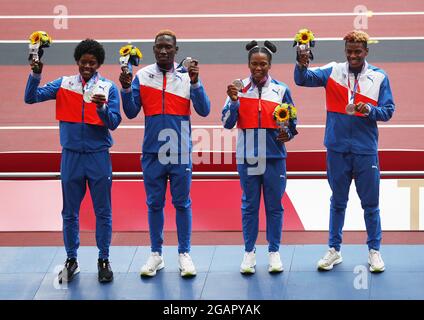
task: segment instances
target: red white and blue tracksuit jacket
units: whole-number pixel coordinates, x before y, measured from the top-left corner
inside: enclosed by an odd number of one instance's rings
[[[190,123],[190,116],[191,112],[190,103],[192,100],[195,111],[201,116],[206,117],[210,111],[210,101],[200,80],[195,84],[190,84],[190,79],[188,73],[183,69],[177,69],[175,63],[172,72],[166,72],[166,78],[156,64],[152,64],[141,69],[137,72],[132,84],[132,88],[127,90],[123,89],[121,93],[124,111],[127,117],[131,119],[136,117],[142,108],[145,116],[145,128],[143,145],[142,150],[143,153],[158,153],[160,148],[166,141],[159,141],[159,133],[164,129],[172,129],[176,131],[181,142],[178,148],[178,153],[191,152],[192,148],[191,135],[191,125],[189,125],[189,139],[181,139],[181,123],[185,121]]]
[[[330,150],[343,153],[350,152],[357,154],[377,154],[378,144],[378,134],[377,121],[388,121],[392,117],[395,107],[388,78],[384,71],[365,62],[364,67],[358,77],[358,84],[354,103],[363,102],[371,106],[370,114],[366,117],[356,112],[355,116],[347,115],[345,109],[350,100],[355,80],[353,74],[348,72],[348,63],[333,63],[317,68],[301,68],[296,65],[294,72],[294,78],[297,85],[309,87],[326,87],[326,103],[327,115],[324,144]]]
[[[56,119],[60,121],[60,142],[63,148],[79,152],[93,152],[107,150],[113,145],[113,140],[109,131],[117,128],[121,120],[120,109],[119,92],[115,84],[96,73],[87,84],[83,84],[83,81],[80,75],[64,76],[45,85],[39,88],[41,76],[33,73],[29,76],[25,92],[25,102],[31,104],[49,100],[56,99]],[[91,86],[93,81],[98,81],[101,89],[104,89],[105,94],[107,101],[104,108],[97,110],[95,103],[85,103],[83,100],[84,87]]]
[[[251,140],[246,136],[246,129],[254,129],[254,155],[261,155],[258,152],[258,129],[266,129],[266,159],[279,159],[286,158],[287,154],[285,145],[277,141],[278,131],[276,122],[273,117],[274,108],[282,103],[294,104],[289,89],[287,85],[269,77],[259,93],[258,87],[253,84],[251,77],[242,80],[244,87],[243,91],[239,93],[239,99],[236,101],[231,101],[228,97],[225,103],[222,113],[222,121],[224,128],[231,129],[237,124],[237,128],[241,129],[238,133],[236,156],[238,160],[242,161],[246,159],[246,143]],[[291,119],[288,128],[289,137],[292,138],[297,134],[296,128],[297,120]]]

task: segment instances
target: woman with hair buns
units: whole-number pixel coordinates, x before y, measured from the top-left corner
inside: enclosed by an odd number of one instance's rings
[[[283,212],[282,199],[286,185],[286,164],[285,159],[287,155],[285,143],[293,138],[297,133],[295,119],[291,119],[285,127],[279,128],[273,116],[275,108],[282,103],[293,104],[289,89],[287,85],[272,78],[268,73],[271,68],[272,56],[277,50],[275,44],[265,40],[263,48],[256,41],[252,41],[245,46],[248,52],[248,65],[251,75],[236,86],[235,83],[228,85],[227,90],[228,97],[222,112],[222,121],[225,128],[232,129],[237,123],[238,133],[236,157],[239,176],[243,193],[241,206],[243,234],[245,245],[245,253],[239,271],[244,274],[250,274],[255,273],[256,260],[255,247],[258,233],[260,197],[263,189],[266,217],[266,234],[268,243],[269,261],[268,272],[279,272],[284,271],[279,252],[282,230]]]

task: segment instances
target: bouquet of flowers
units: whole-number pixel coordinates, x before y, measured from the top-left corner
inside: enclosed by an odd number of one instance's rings
[[[120,54],[120,58],[119,60],[121,67],[122,70],[127,73],[132,73],[132,65],[136,66],[140,65],[139,64],[140,59],[142,59],[142,52],[136,47],[131,44],[128,44],[122,47],[121,47],[119,52]]]
[[[311,30],[307,29],[302,29],[298,31],[298,32],[295,36],[294,40],[293,47],[297,46],[297,59],[299,62],[299,56],[302,54],[308,54],[310,60],[313,60],[313,55],[311,49],[311,48],[315,46],[315,39],[314,35]]]
[[[273,117],[277,124],[280,128],[284,128],[288,127],[290,119],[291,120],[297,119],[297,111],[295,107],[291,104],[285,103],[283,103],[279,105],[274,109]]]
[[[52,41],[51,37],[44,31],[35,31],[30,35],[29,40],[30,41],[29,46],[29,60],[35,61],[39,61],[44,53],[43,48],[49,47]]]

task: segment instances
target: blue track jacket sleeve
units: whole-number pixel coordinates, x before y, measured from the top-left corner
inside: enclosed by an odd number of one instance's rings
[[[62,78],[57,79],[44,85],[43,87],[39,88],[39,86],[41,79],[41,75],[31,73],[28,79],[25,91],[25,98],[24,96],[25,103],[30,104],[56,99],[56,95],[61,85]]]
[[[300,86],[311,87],[325,87],[332,70],[332,63],[319,68],[301,68],[296,64],[294,71],[294,79],[296,84]]]
[[[288,128],[289,140],[292,140],[298,133],[296,129],[297,123],[297,119],[290,119],[289,122]],[[290,104],[294,106],[294,102],[293,102],[289,88],[287,87],[284,95],[283,98],[282,102]]]
[[[113,84],[109,91],[108,102],[101,108],[97,108],[98,115],[105,125],[111,130],[115,130],[119,125],[122,119],[120,113],[120,105],[118,89],[115,84]]]
[[[121,89],[121,96],[123,105],[123,109],[125,114],[127,118],[132,119],[136,117],[140,111],[142,106],[140,96],[140,86],[139,81],[137,75],[132,82],[132,84],[131,89]]]
[[[206,117],[210,112],[210,101],[200,80],[200,78],[197,83],[193,84],[191,84],[190,93],[190,99],[192,100],[194,108],[199,115],[203,117]]]
[[[381,84],[379,93],[378,102],[378,106],[371,106],[370,112],[368,116],[371,120],[378,121],[386,121],[390,120],[394,112],[395,107],[389,81],[387,75],[385,75],[385,78]]]
[[[233,101],[228,97],[227,98],[224,107],[222,111],[222,116],[221,118],[224,128],[228,129],[232,129],[235,125],[238,119],[238,110],[240,106],[240,102],[239,100]]]

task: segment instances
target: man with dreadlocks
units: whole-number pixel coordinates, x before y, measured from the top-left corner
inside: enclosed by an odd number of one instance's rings
[[[196,112],[201,116],[206,117],[210,111],[210,101],[199,78],[199,70],[198,61],[193,59],[187,67],[181,67],[173,61],[178,49],[175,33],[169,30],[162,30],[156,35],[153,50],[156,59],[156,63],[140,69],[132,81],[132,74],[121,73],[120,80],[122,87],[121,95],[125,114],[130,119],[135,118],[142,108],[145,116],[145,126],[142,156],[143,179],[147,198],[149,228],[151,244],[151,253],[146,263],[141,267],[141,276],[155,276],[156,272],[164,267],[164,261],[162,253],[164,217],[165,196],[168,178],[169,178],[173,204],[176,210],[176,218],[178,241],[178,259],[181,276],[196,276],[196,270],[193,262],[189,254],[190,248],[192,217],[190,193],[192,172],[191,149],[190,99]]]
[[[331,270],[333,266],[342,262],[341,250],[342,233],[350,186],[354,177],[356,189],[363,209],[368,238],[367,242],[369,251],[368,260],[370,272],[381,272],[386,269],[379,250],[382,237],[379,204],[379,191],[380,177],[378,153],[378,134],[377,121],[387,121],[391,119],[395,108],[388,77],[384,71],[369,64],[365,59],[369,51],[367,44],[370,38],[365,32],[356,30],[344,35],[346,63],[333,63],[317,68],[308,68],[310,58],[306,55],[302,55],[295,67],[294,78],[297,85],[309,87],[325,86],[327,115],[324,143],[327,149],[327,176],[332,191],[330,213],[328,250],[322,259],[318,261],[317,268],[323,270]]]
[[[282,199],[286,185],[286,153],[285,143],[292,139],[297,133],[295,119],[290,119],[287,126],[283,128],[278,127],[273,115],[276,107],[284,103],[293,104],[290,91],[287,85],[272,78],[269,74],[271,67],[272,55],[277,49],[273,43],[265,41],[263,47],[258,46],[257,42],[253,40],[245,46],[248,51],[248,65],[250,72],[250,76],[243,80],[243,89],[238,88],[233,84],[228,85],[227,90],[228,97],[222,112],[222,120],[224,128],[231,129],[237,124],[238,130],[237,149],[236,154],[238,171],[243,192],[241,209],[243,234],[245,245],[245,251],[239,271],[244,274],[250,274],[255,273],[256,258],[255,245],[258,235],[260,199],[262,189],[264,198],[266,215],[266,232],[268,243],[269,272],[283,272],[283,265],[279,253],[282,231],[283,212]]]

